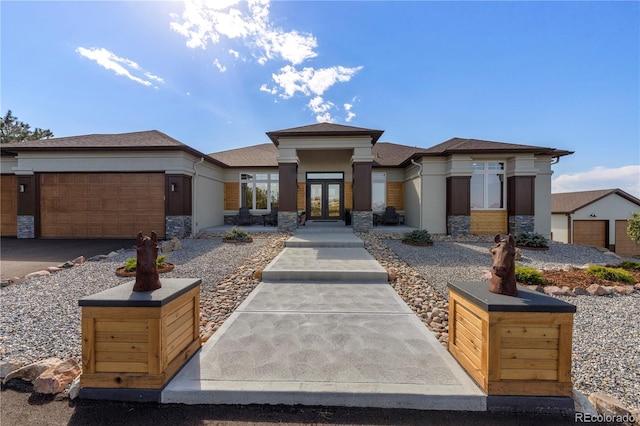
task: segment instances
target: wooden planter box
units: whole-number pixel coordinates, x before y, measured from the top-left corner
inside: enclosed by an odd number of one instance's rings
[[[573,316],[577,307],[564,301],[518,286],[518,297],[494,294],[488,291],[486,282],[458,282],[449,284],[449,351],[488,395],[537,396],[572,396],[571,368]]]
[[[79,300],[82,311],[82,373],[80,381],[81,393],[83,388],[161,389],[200,347],[199,330],[200,279],[162,279],[162,288],[146,292],[132,292],[135,280]]]

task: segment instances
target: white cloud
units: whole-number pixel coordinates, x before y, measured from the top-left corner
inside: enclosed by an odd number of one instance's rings
[[[239,52],[232,49],[229,49],[228,53],[232,56],[237,59],[239,58]]]
[[[307,105],[310,110],[316,115],[315,117],[318,122],[334,122],[336,121],[329,111],[335,108],[335,106],[331,101],[326,101],[320,96],[316,96],[309,101]]]
[[[81,55],[96,62],[104,68],[112,71],[117,75],[125,76],[131,80],[145,86],[151,86],[154,84],[148,80],[153,80],[157,82],[164,83],[162,78],[145,71],[135,62],[129,59],[120,57],[112,52],[102,48],[91,47],[91,48],[78,47],[75,51]],[[132,72],[136,74],[141,74],[141,76],[136,76]],[[146,77],[146,79],[141,77]]]
[[[187,46],[191,48],[206,48],[208,44],[218,44],[222,38],[242,40],[246,47],[259,50],[256,56],[259,62],[263,63],[271,59],[279,58],[294,64],[298,64],[317,55],[314,50],[317,46],[317,41],[313,35],[296,31],[287,31],[272,24],[269,18],[269,0],[250,0],[244,3],[238,0],[218,1],[186,0],[184,11],[181,16],[171,15],[174,20],[169,24],[172,29],[187,38]]]
[[[552,192],[555,193],[617,188],[621,189],[637,197],[640,197],[640,165],[630,165],[614,168],[596,167],[587,171],[570,174],[566,174],[560,175],[552,180]]]
[[[356,116],[356,114],[352,112],[352,109],[353,105],[348,103],[345,103],[343,106],[346,111],[347,111],[347,115],[345,119],[346,122],[351,122]]]
[[[280,96],[286,99],[291,97],[299,92],[306,96],[317,95],[323,95],[325,91],[338,82],[348,82],[362,67],[347,68],[341,66],[318,69],[317,70],[311,67],[305,67],[301,71],[290,65],[281,68],[279,74],[272,74],[272,78],[275,82],[283,91]]]
[[[221,73],[223,73],[225,72],[227,68],[220,63],[218,59],[215,59],[214,62],[214,64],[218,69]]]
[[[266,84],[262,84],[260,88],[260,91],[272,94],[274,95],[277,94],[278,90],[277,88],[268,88]]]

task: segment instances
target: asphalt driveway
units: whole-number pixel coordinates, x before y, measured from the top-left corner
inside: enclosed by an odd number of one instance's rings
[[[74,259],[80,256],[87,258],[102,254],[106,254],[122,248],[130,248],[136,244],[135,239],[21,239],[6,237],[2,237],[0,241],[0,277],[2,281],[15,277],[21,277],[29,273],[45,269]]]

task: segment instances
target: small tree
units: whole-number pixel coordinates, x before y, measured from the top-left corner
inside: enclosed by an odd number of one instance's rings
[[[637,244],[640,244],[640,211],[638,212],[631,213],[631,217],[628,221],[628,226],[626,231],[628,236]]]
[[[30,125],[20,121],[13,115],[11,110],[8,110],[7,114],[0,120],[0,143],[6,143],[19,142],[31,140],[38,140],[50,138],[54,136],[52,132],[48,129],[37,128],[34,130],[30,130]]]

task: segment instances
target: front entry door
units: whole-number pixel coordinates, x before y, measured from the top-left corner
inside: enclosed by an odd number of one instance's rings
[[[341,220],[343,208],[343,181],[312,180],[307,183],[307,208],[310,220]]]

